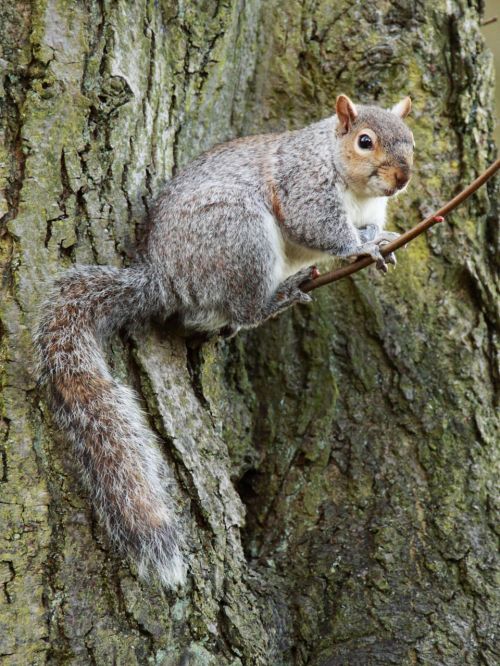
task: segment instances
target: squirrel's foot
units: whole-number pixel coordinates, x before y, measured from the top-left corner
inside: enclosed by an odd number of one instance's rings
[[[360,239],[363,244],[370,242],[378,243],[382,242],[390,242],[397,239],[401,234],[384,230],[380,230],[378,226],[373,224],[370,224],[366,226],[358,229]]]
[[[382,243],[388,243],[393,241],[399,238],[400,234],[396,232],[392,232],[384,230],[381,230],[372,241],[378,244]]]
[[[396,267],[397,263],[397,261],[396,256],[394,252],[387,253],[384,257],[386,264],[390,264]],[[383,247],[383,246],[388,244],[388,241],[383,241],[379,243],[379,247]]]
[[[274,300],[278,310],[284,309],[295,303],[308,303],[312,301],[311,297],[300,289],[300,285],[309,280],[318,277],[319,272],[315,266],[312,266],[299,271],[282,282],[277,289],[273,300]]]
[[[380,248],[377,242],[371,241],[358,246],[352,256],[360,256],[367,255],[371,257],[376,263],[376,267],[384,273],[388,272],[388,269],[385,258],[381,253]]]
[[[285,280],[278,286],[276,296],[282,300],[287,299],[293,299],[293,302],[311,302],[312,298],[300,289],[300,285],[307,281],[315,278],[319,276],[319,272],[315,265],[302,269]]]
[[[306,293],[300,289],[300,285],[309,280],[313,279],[319,275],[317,268],[313,266],[299,271],[279,284],[275,291],[258,315],[240,322],[240,325],[244,328],[254,327],[275,316],[297,303],[308,303],[312,302],[312,298]]]

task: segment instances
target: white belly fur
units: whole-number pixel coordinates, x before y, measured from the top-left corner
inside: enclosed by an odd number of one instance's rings
[[[327,260],[331,260],[331,256],[323,252],[303,247],[285,240],[276,220],[271,214],[266,215],[266,229],[272,250],[273,250],[275,257],[271,282],[271,294],[276,288],[276,287],[288,277],[296,273],[301,269],[319,262]]]
[[[297,272],[301,269],[315,264],[320,262],[331,261],[332,256],[326,253],[320,251],[307,248],[289,242],[285,242],[285,268],[284,266],[285,278]]]
[[[348,220],[356,227],[360,228],[370,224],[376,224],[380,230],[384,228],[386,217],[387,197],[359,197],[349,190],[345,190],[342,194],[342,198]]]

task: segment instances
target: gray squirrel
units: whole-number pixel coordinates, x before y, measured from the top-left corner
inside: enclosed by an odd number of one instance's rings
[[[399,235],[384,230],[387,199],[405,188],[409,180],[413,155],[413,135],[403,121],[412,108],[408,96],[390,110],[354,104],[346,95],[337,97],[335,115],[300,130],[242,138],[217,146],[200,156],[168,182],[150,212],[150,227],[140,262],[123,269],[97,266],[74,267],[57,280],[43,307],[35,338],[41,378],[47,385],[56,420],[73,445],[94,504],[114,543],[137,563],[140,576],[153,572],[167,588],[183,584],[187,570],[182,535],[169,499],[171,475],[132,392],[111,377],[102,347],[112,333],[136,320],[177,315],[188,328],[214,332],[225,327],[233,334],[242,328],[255,327],[294,304],[312,300],[299,286],[318,272],[312,264],[328,256],[345,257],[372,256],[380,270],[387,270],[386,260],[396,263],[393,255],[383,258],[379,248]]]

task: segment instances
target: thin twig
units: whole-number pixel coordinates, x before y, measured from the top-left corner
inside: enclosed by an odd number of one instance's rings
[[[481,22],[480,21],[480,26],[483,27],[487,25],[493,24],[493,23],[497,22],[498,18],[497,16],[493,16],[492,18],[486,19]]]
[[[437,211],[400,236],[395,240],[380,247],[381,253],[384,256],[402,247],[437,223],[443,221],[444,217],[469,197],[498,171],[500,167],[500,159],[498,159],[467,187]],[[325,273],[314,279],[305,282],[299,287],[302,291],[309,292],[321,286],[331,283],[356,272],[375,262],[372,258],[368,256],[359,259],[354,262],[336,270]]]

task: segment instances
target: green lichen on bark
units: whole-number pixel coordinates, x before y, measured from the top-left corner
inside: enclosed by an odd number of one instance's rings
[[[444,200],[491,160],[491,62],[478,31],[479,11],[474,3],[365,3],[295,0],[286,3],[250,1],[70,3],[60,0],[17,2],[0,6],[2,84],[0,160],[0,259],[2,267],[0,347],[0,485],[2,497],[0,652],[6,664],[315,664],[319,665],[496,664],[499,658],[494,633],[499,606],[494,579],[495,525],[498,419],[495,413],[498,284],[493,280],[498,240],[494,184],[483,190],[441,226],[400,253],[398,269],[384,280],[370,269],[320,292],[311,308],[298,308],[252,332],[200,345],[158,330],[112,341],[110,358],[115,373],[138,389],[179,483],[174,503],[186,520],[193,556],[189,585],[177,595],[138,581],[134,569],[115,555],[94,519],[63,439],[54,429],[34,371],[30,334],[47,280],[72,263],[129,264],[148,203],[174,169],[214,143],[245,133],[297,127],[330,113],[338,92],[388,105],[411,93],[415,108],[411,122],[417,144],[417,174],[408,192],[391,207],[393,227],[404,230]]]

